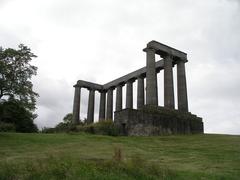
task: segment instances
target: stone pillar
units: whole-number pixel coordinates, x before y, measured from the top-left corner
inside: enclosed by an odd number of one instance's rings
[[[134,81],[133,80],[129,80],[127,83],[126,96],[126,108],[134,109],[133,108],[133,83]]]
[[[179,61],[177,64],[177,84],[178,100],[178,110],[185,112],[188,112],[188,106],[187,89],[186,81],[185,68],[185,62],[183,61]]]
[[[172,65],[173,61],[171,56],[169,55],[167,55],[164,59],[164,107],[171,108],[169,109],[173,109],[175,108],[174,97],[174,91],[173,76]]]
[[[81,91],[81,87],[75,86],[74,100],[73,105],[73,124],[79,124],[80,114],[80,105]]]
[[[144,77],[140,76],[139,78],[138,76],[137,82],[138,80],[137,91],[137,109],[139,109],[143,107],[144,105]]]
[[[109,120],[113,120],[113,89],[111,88],[112,89],[108,89],[107,94],[107,110],[106,119]]]
[[[99,115],[99,121],[104,121],[105,119],[105,114],[106,100],[106,92],[105,91],[101,91],[100,94],[100,100]]]
[[[91,89],[89,92],[88,107],[87,119],[87,123],[89,124],[94,122],[94,108],[95,94],[95,90]]]
[[[116,111],[118,111],[122,110],[122,85],[121,84],[117,86],[116,95]]]
[[[157,84],[157,80],[155,64],[155,50],[151,48],[146,48],[145,50],[147,54],[147,59],[146,82],[146,104],[149,105],[158,106]]]

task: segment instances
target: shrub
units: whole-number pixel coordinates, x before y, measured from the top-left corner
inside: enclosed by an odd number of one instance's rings
[[[4,102],[0,104],[0,120],[5,123],[10,124],[14,124],[17,133],[18,132],[28,133],[33,132],[38,132],[38,128],[37,127],[34,123],[34,118],[36,118],[36,115],[32,113],[32,112],[25,108],[19,100],[11,99],[8,101]]]
[[[15,132],[16,130],[16,128],[14,124],[12,123],[10,123],[0,122],[0,132]]]
[[[103,121],[91,124],[85,125],[80,125],[76,127],[76,130],[82,132],[90,133],[93,134],[97,134],[106,135],[115,136],[119,135],[119,130],[114,124],[111,120],[105,120],[107,121]]]
[[[41,133],[55,133],[56,132],[55,128],[51,128],[45,127],[41,130]]]

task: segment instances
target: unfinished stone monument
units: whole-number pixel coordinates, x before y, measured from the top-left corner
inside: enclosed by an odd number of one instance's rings
[[[89,91],[88,106],[87,119],[87,123],[94,123],[94,113],[95,91],[101,92],[100,93],[99,121],[109,120],[113,120],[113,92],[116,88],[116,103],[114,115],[114,124],[119,128],[121,135],[139,135],[146,136],[153,135],[176,134],[186,134],[203,133],[203,125],[202,118],[190,113],[188,109],[188,103],[186,79],[185,68],[185,64],[187,61],[187,54],[183,52],[163,44],[156,41],[150,41],[143,50],[146,54],[146,66],[110,82],[103,85],[98,84],[81,80],[78,80],[76,85],[74,85],[75,89],[73,108],[73,124],[79,124],[81,88],[87,88]],[[164,107],[158,106],[158,95],[157,74],[163,69],[164,77]],[[175,110],[174,86],[173,79],[173,68],[176,64],[177,68],[177,90],[178,108]],[[137,79],[137,109],[133,109],[133,84]],[[122,87],[126,84],[126,108],[123,110],[122,97]],[[156,62],[155,61],[155,53],[163,59]],[[146,77],[146,96],[145,98],[144,79]]]

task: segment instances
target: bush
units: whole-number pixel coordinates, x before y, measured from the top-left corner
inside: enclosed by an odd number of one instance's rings
[[[35,125],[33,121],[36,116],[36,115],[31,112],[25,108],[19,100],[11,99],[8,101],[4,102],[0,104],[0,121],[8,124],[12,124],[15,126],[16,132],[25,132],[23,133],[30,132],[38,132],[37,126]]]
[[[75,125],[71,123],[66,123],[62,122],[56,125],[55,128],[46,128],[48,127],[43,128],[41,132],[44,133],[56,133],[67,132],[65,133],[72,132],[83,132],[93,134],[97,134],[114,136],[118,136],[120,133],[120,131],[114,124],[111,120],[105,120],[107,121],[103,121],[91,124],[86,124],[82,123],[79,125]]]
[[[55,133],[56,132],[55,128],[51,128],[45,127],[41,130],[41,133]]]
[[[103,121],[87,125],[81,125],[77,126],[76,130],[82,132],[90,133],[93,134],[97,134],[106,135],[115,136],[119,135],[119,130],[114,124],[111,120],[105,120],[107,121]]]
[[[16,128],[14,124],[12,123],[8,123],[0,122],[0,132],[15,132],[16,130]]]
[[[54,127],[54,128],[45,127],[40,131],[43,133],[58,133],[71,132],[75,132],[77,131],[76,127],[77,126],[70,123],[67,123],[61,122]]]

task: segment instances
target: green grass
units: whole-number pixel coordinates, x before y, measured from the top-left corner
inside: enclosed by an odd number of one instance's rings
[[[0,133],[0,179],[99,179],[196,179],[240,179],[240,136],[220,135],[192,135],[170,136],[148,137],[117,137],[83,134],[32,134],[10,133]],[[113,158],[115,148],[120,148],[123,155],[122,161],[115,161]]]

